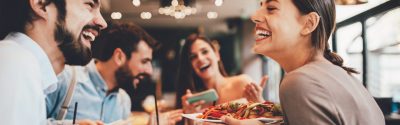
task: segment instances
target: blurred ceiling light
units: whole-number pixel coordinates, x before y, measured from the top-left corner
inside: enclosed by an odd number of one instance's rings
[[[121,19],[122,18],[122,14],[119,12],[115,12],[111,13],[111,18],[114,19]]]
[[[132,4],[136,7],[140,6],[141,3],[140,0],[132,0]]]
[[[179,5],[179,4],[178,0],[172,0],[171,5],[175,7]]]
[[[185,6],[183,0],[172,0],[171,2],[171,6],[168,6],[159,8],[158,12],[161,14],[168,15],[176,18],[177,19],[182,19],[186,17],[188,15],[195,14],[197,11],[197,9],[189,6]]]
[[[214,4],[217,6],[222,6],[223,2],[223,0],[215,0]]]
[[[211,19],[216,19],[218,17],[218,13],[216,12],[208,12],[207,15],[208,18]]]
[[[142,12],[140,15],[142,19],[151,19],[152,15],[150,12]]]
[[[367,0],[335,0],[335,3],[339,5],[350,5],[361,4],[366,3],[369,1]]]
[[[175,14],[174,12],[174,17],[177,19],[181,19],[185,18],[186,14],[185,16],[185,13],[181,12],[176,12]]]

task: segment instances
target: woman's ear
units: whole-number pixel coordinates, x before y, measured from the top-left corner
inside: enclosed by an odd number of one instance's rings
[[[219,50],[214,50],[216,55],[218,59],[218,61],[221,61],[221,58]]]
[[[116,48],[113,53],[112,58],[115,64],[119,66],[120,66],[124,64],[126,60],[126,56],[124,52],[123,53],[122,49],[118,48]]]
[[[218,59],[219,62],[221,59],[219,49],[220,51],[220,46],[217,40],[213,40],[211,43],[211,45]]]
[[[305,24],[304,28],[301,32],[302,35],[307,35],[311,33],[316,29],[318,25],[320,20],[320,15],[319,17],[318,13],[314,12],[310,12],[309,14],[305,15]]]
[[[34,17],[45,19],[47,20],[48,18],[48,11],[45,7],[49,5],[48,1],[44,0],[29,0],[30,7],[32,8],[33,14],[36,16]]]

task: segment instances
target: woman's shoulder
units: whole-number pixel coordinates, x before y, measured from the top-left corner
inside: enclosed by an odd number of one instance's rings
[[[342,70],[329,62],[323,62],[319,61],[317,62],[312,62],[298,68],[286,74],[284,78],[283,83],[286,79],[286,81],[300,81],[298,80],[305,82],[303,81],[317,80],[323,78],[325,77],[323,76],[334,74],[339,71]]]
[[[286,74],[282,82],[283,85],[288,84],[294,84],[294,83],[305,86],[315,85],[320,86],[325,86],[334,85],[333,83],[341,82],[345,83],[352,82],[348,80],[352,80],[352,76],[350,75],[344,70],[342,68],[335,65],[329,62],[324,62],[321,61],[317,62],[313,62],[305,65],[301,67]],[[315,84],[310,84],[310,83],[314,83]]]
[[[241,75],[232,76],[227,78],[230,83],[239,84],[247,84],[251,82],[253,82],[252,78],[249,76],[245,74],[239,74]]]
[[[286,74],[283,79],[282,82],[282,84],[287,83],[300,83],[298,84],[304,83],[308,83],[312,81],[315,81],[315,78],[311,76],[311,74],[309,72],[300,70],[297,70]]]
[[[293,71],[285,75],[280,86],[280,91],[285,92],[305,93],[308,93],[309,90],[317,91],[318,90],[325,90],[326,87],[325,84],[320,82],[321,80],[317,74],[311,73],[307,70],[295,70],[297,71]]]
[[[284,79],[283,79],[279,89],[279,93],[281,101],[282,102],[286,102],[294,98],[299,99],[301,98],[305,100],[301,100],[301,101],[317,99],[314,97],[320,97],[324,99],[326,102],[330,98],[332,97],[331,92],[328,88],[327,90],[327,86],[325,83],[321,83],[319,78],[318,80],[317,76],[312,76],[306,72],[293,72],[292,74],[286,75]]]

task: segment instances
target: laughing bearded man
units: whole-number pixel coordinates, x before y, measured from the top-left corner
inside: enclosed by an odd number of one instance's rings
[[[64,64],[77,65],[86,65],[91,59],[90,45],[98,34],[99,30],[106,28],[107,25],[100,13],[100,7],[99,0],[5,0],[0,2],[0,15],[2,18],[0,24],[0,39],[4,39],[0,43],[0,99],[2,102],[0,105],[0,125],[42,125],[46,124],[46,113],[45,98],[46,94],[53,92],[57,87],[57,76],[64,68]]]

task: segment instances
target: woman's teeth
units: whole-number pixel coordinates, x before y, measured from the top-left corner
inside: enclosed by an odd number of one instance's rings
[[[256,30],[256,37],[257,39],[261,39],[271,36],[271,32],[266,30]]]
[[[83,33],[82,33],[85,39],[88,39],[90,41],[94,41],[95,39],[95,35],[92,33],[87,31],[83,31]]]
[[[202,72],[209,68],[211,66],[209,65],[205,65],[201,67],[200,66],[200,71],[202,71]]]

